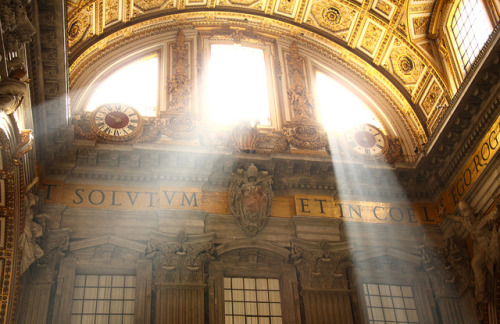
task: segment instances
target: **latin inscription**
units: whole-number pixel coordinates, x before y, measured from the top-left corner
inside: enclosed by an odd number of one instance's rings
[[[482,172],[488,163],[498,151],[500,146],[499,142],[500,140],[500,116],[488,133],[483,139],[480,144],[476,149],[474,153],[453,183],[448,193],[452,205],[448,211],[451,212],[463,198],[473,184]]]
[[[415,206],[411,205],[397,205],[384,203],[370,202],[342,201],[336,201],[333,197],[327,196],[295,195],[296,214],[300,216],[318,216],[338,218],[348,221],[366,222],[373,223],[394,223],[410,225],[415,225],[421,223],[432,224],[436,224],[438,220],[436,209],[431,205],[419,205]]]
[[[78,188],[65,188],[62,191],[62,197],[55,197],[59,185],[55,184],[44,184],[47,202],[61,202],[71,206],[80,207],[120,208],[127,209],[177,208],[184,209],[195,209],[200,208],[201,199],[200,192],[194,191],[170,190],[148,191],[126,190],[117,190],[101,188],[90,188],[86,187]]]

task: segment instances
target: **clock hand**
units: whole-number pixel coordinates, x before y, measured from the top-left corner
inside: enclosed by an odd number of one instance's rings
[[[121,118],[113,116],[114,115],[110,114],[108,116],[113,119],[116,123],[120,123],[122,122]]]

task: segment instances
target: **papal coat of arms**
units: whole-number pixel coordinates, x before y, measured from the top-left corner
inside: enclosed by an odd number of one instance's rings
[[[269,175],[267,171],[259,171],[255,165],[251,164],[246,171],[242,169],[238,169],[236,173],[233,173],[230,186],[229,197],[230,208],[239,225],[248,236],[255,236],[264,227],[271,212],[272,201],[274,194],[272,191],[272,175]]]

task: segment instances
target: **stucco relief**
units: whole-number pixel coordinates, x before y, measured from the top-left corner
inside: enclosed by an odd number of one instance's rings
[[[350,30],[355,21],[356,15],[356,11],[348,7],[339,2],[334,1],[322,0],[314,3],[310,12],[311,18],[320,26],[335,33],[345,32]],[[347,34],[344,34],[343,39],[346,40]]]
[[[88,38],[93,36],[92,28],[93,26],[93,5],[83,8],[74,16],[69,18],[68,27],[68,34],[67,38],[68,40],[68,44],[70,48],[78,43],[87,39]]]
[[[400,42],[401,41],[396,40],[395,42],[389,58],[390,65],[392,69],[391,73],[392,72],[402,80],[403,84],[408,90],[411,93],[424,72],[425,67],[420,58],[415,55],[410,48]]]

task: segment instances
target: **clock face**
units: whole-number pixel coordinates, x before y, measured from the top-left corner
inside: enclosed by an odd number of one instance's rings
[[[358,154],[362,154],[364,156],[377,156],[383,154],[387,149],[387,141],[385,136],[379,129],[372,125],[368,124],[363,124],[345,133],[345,137],[346,143],[351,150]]]
[[[122,104],[113,103],[99,106],[91,115],[91,128],[99,137],[113,141],[126,141],[140,135],[142,132],[143,123],[142,118],[138,112],[132,107]]]

